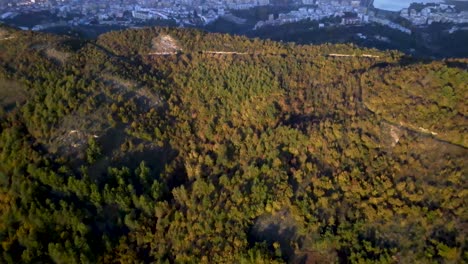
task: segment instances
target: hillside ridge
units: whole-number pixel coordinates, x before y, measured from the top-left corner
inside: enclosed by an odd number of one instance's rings
[[[210,33],[189,29],[159,28],[133,29],[106,33],[94,41],[0,27],[15,39],[0,41],[0,252],[0,262],[127,263],[155,262],[171,263],[360,263],[467,262],[468,241],[465,227],[468,222],[466,111],[468,75],[466,58],[435,61],[415,59],[398,52],[366,49],[346,44],[310,46]]]

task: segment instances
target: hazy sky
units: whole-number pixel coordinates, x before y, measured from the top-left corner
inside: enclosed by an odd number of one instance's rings
[[[398,11],[404,8],[406,8],[413,2],[425,3],[438,2],[444,2],[441,0],[374,0],[374,7],[381,9],[389,10],[394,11]]]

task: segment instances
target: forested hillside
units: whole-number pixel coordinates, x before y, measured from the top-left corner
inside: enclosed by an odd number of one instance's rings
[[[467,59],[436,61],[419,61],[397,52],[360,49],[350,45],[303,46],[183,29],[153,28],[106,33],[94,41],[0,28],[0,263],[374,263],[468,263],[467,101],[468,91]]]

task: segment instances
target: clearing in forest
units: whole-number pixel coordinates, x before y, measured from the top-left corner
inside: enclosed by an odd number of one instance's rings
[[[172,37],[168,35],[160,35],[154,38],[153,37],[151,44],[152,48],[151,52],[156,54],[157,53],[163,53],[167,54],[172,53],[177,53],[177,52],[182,50],[177,40]]]

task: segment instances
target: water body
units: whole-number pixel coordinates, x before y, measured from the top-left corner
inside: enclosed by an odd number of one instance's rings
[[[400,11],[401,9],[409,7],[410,4],[414,2],[421,3],[436,3],[445,2],[442,0],[374,0],[374,7],[380,9],[392,11]]]

